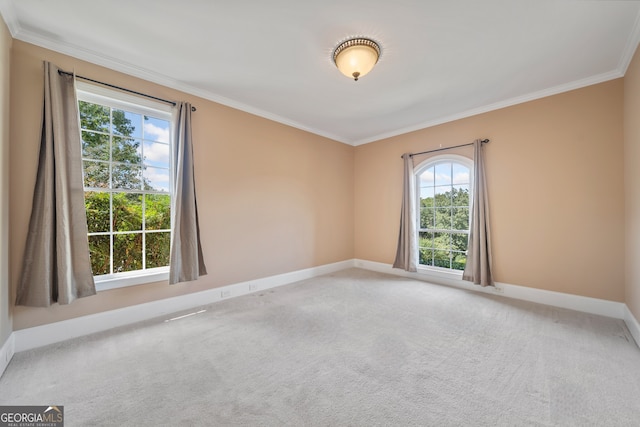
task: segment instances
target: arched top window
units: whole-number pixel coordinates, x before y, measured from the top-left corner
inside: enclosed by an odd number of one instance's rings
[[[466,263],[466,255],[469,232],[469,215],[471,199],[471,185],[473,161],[465,157],[456,155],[445,155],[433,157],[423,162],[415,168],[416,186],[418,194],[416,207],[418,226],[418,261],[421,266],[437,267],[455,270],[464,270]]]

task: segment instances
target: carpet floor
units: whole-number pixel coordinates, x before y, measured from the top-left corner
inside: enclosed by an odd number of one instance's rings
[[[0,380],[0,405],[64,405],[66,426],[147,426],[170,425],[236,426],[640,426],[640,350],[621,320],[472,292],[356,269],[352,269],[204,306],[201,313],[171,321],[157,319],[16,354]]]

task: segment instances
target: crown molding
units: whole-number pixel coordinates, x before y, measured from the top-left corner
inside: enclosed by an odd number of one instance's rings
[[[20,33],[21,29],[13,3],[9,0],[0,0],[0,15],[4,21],[7,26],[12,37],[15,38],[18,33]]]
[[[77,45],[51,40],[32,31],[21,29],[17,26],[18,30],[13,37],[18,40],[73,57],[100,66],[186,93],[260,117],[339,142],[349,144],[349,142],[337,135],[307,126],[298,122],[240,102],[224,97],[213,92],[201,89],[179,81],[165,75],[142,68],[110,56],[98,54]],[[1,3],[7,0],[0,0]]]
[[[636,17],[634,27],[628,39],[617,67],[615,70],[509,99],[471,109],[458,113],[418,123],[389,132],[385,132],[360,139],[345,138],[338,135],[305,125],[296,121],[264,110],[179,81],[162,74],[148,70],[112,57],[97,54],[77,45],[51,40],[30,30],[22,28],[17,18],[13,4],[10,0],[0,0],[0,12],[13,38],[139,78],[192,95],[269,120],[345,144],[353,146],[358,146],[481,114],[527,102],[619,78],[624,76],[640,41],[640,11]]]
[[[614,70],[609,72],[560,85],[550,88],[502,101],[482,106],[459,113],[416,124],[394,131],[380,134],[367,138],[351,142],[351,145],[357,146],[393,137],[446,123],[481,114],[512,106],[585,87],[622,77],[625,75],[618,70]]]
[[[630,34],[622,54],[617,68],[619,72],[623,75],[625,75],[628,67],[635,53],[637,48],[640,41],[640,10],[636,17],[633,29]]]

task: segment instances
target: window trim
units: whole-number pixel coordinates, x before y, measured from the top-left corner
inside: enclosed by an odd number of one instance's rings
[[[94,276],[94,280],[97,292],[108,290],[138,285],[161,281],[165,281],[169,279],[169,266],[165,267],[161,267],[143,270],[139,270],[135,272],[117,273],[112,275]]]
[[[76,81],[76,88],[77,100],[96,103],[106,102],[118,108],[126,109],[131,112],[141,114],[147,114],[151,111],[159,114],[172,116],[173,107],[169,104],[137,96],[101,86],[80,81]]]
[[[420,225],[420,213],[419,209],[420,199],[420,180],[419,176],[427,169],[438,164],[455,162],[463,165],[469,168],[469,206],[470,212],[473,198],[474,161],[470,158],[459,154],[441,154],[427,158],[414,167],[415,193],[415,201],[413,209],[417,209],[416,216],[416,234],[414,237],[416,240],[416,247],[419,252],[419,246],[417,243],[419,239]],[[421,274],[448,279],[457,278],[461,279],[463,274],[463,270],[456,270],[449,268],[434,266],[428,266],[419,263],[419,255],[418,253],[417,272]]]
[[[103,105],[128,111],[134,113],[151,116],[169,121],[173,128],[173,109],[171,105],[145,98],[140,97],[105,87],[76,80],[76,97],[78,102],[83,101]],[[161,281],[168,281],[170,266],[166,266],[133,271],[94,276],[94,281],[98,292]],[[170,164],[170,189],[173,188],[173,177],[171,172],[174,167],[174,160],[171,155]],[[174,145],[173,132],[171,133],[170,147]],[[172,200],[174,198],[171,189],[169,193]],[[170,229],[173,230],[173,217]],[[170,153],[174,151],[170,148]]]

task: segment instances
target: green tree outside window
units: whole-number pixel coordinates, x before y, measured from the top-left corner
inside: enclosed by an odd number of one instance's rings
[[[469,168],[459,163],[453,162],[439,162],[419,172],[418,181],[420,190],[419,209],[419,233],[418,237],[419,265],[433,266],[457,270],[464,270],[466,263],[466,253],[468,240],[470,191],[469,190]]]
[[[82,131],[82,148],[84,173],[85,198],[92,269],[95,276],[168,266],[169,258],[171,218],[170,211],[171,200],[168,181],[169,174],[168,121],[79,100],[80,119]]]

